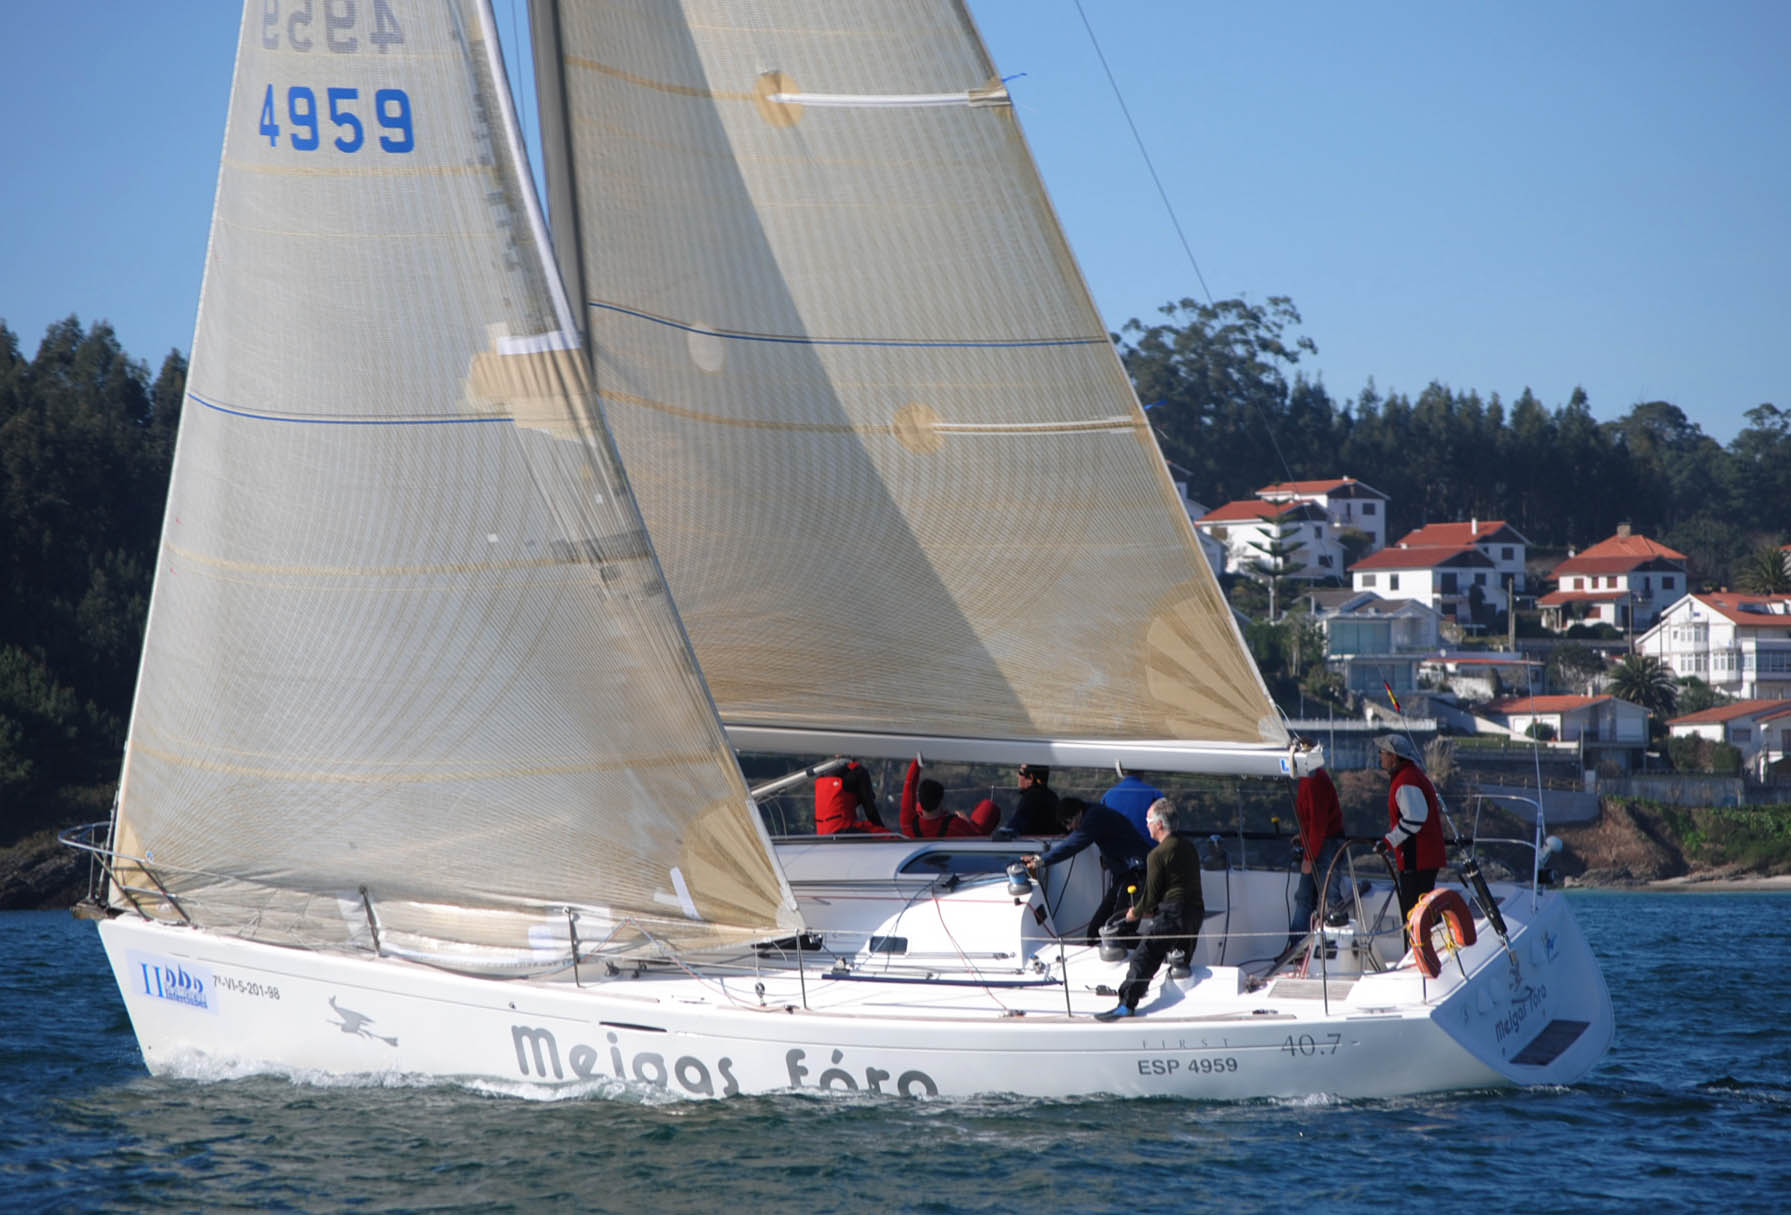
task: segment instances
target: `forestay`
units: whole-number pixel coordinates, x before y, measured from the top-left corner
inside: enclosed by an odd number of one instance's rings
[[[247,0],[175,470],[117,820],[117,849],[147,862],[122,873],[137,899],[155,914],[268,940],[337,940],[428,953],[455,941],[563,956],[569,935],[619,948],[723,943],[799,925],[592,401],[589,369],[550,271],[484,2],[287,7]],[[151,874],[180,906],[155,898]]]
[[[962,5],[934,0],[588,3],[536,2],[533,13],[557,251],[584,306],[600,398],[711,690],[736,740],[795,750],[898,754],[966,738],[997,758],[1015,742],[1094,740],[1079,762],[1274,772],[1289,741],[1196,541],[1146,420],[1065,245],[1001,84]]]

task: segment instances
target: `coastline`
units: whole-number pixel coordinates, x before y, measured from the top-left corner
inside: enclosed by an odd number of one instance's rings
[[[1791,892],[1791,875],[1752,875],[1744,876],[1688,874],[1676,877],[1638,883],[1637,888],[1662,891],[1676,891]]]

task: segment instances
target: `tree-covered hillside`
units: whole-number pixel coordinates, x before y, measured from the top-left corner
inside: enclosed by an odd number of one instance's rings
[[[32,360],[23,358],[16,335],[0,323],[0,560],[6,571],[0,610],[0,843],[42,826],[104,814],[116,777],[138,656],[186,368],[180,353],[171,351],[153,381],[145,364],[127,357],[110,327],[102,323],[86,330],[72,317],[49,328]]]
[[[1301,319],[1291,300],[1276,297],[1261,306],[1234,299],[1206,305],[1188,299],[1165,307],[1159,323],[1130,322],[1120,336],[1122,354],[1169,459],[1190,471],[1189,493],[1210,506],[1240,498],[1273,481],[1350,475],[1390,495],[1388,540],[1425,523],[1475,518],[1507,520],[1538,547],[1584,546],[1609,537],[1620,521],[1689,555],[1693,583],[1740,585],[1739,574],[1764,541],[1781,542],[1791,525],[1791,412],[1763,402],[1747,412],[1748,425],[1726,449],[1699,429],[1678,405],[1662,401],[1637,404],[1616,422],[1598,423],[1582,390],[1572,388],[1566,402],[1550,407],[1527,388],[1512,402],[1432,382],[1415,399],[1366,387],[1344,402],[1298,374],[1299,360],[1317,347],[1294,332]]]
[[[1128,324],[1119,345],[1169,459],[1191,471],[1190,492],[1212,506],[1272,482],[1350,474],[1391,495],[1390,537],[1422,523],[1472,517],[1508,519],[1538,546],[1586,545],[1608,536],[1620,520],[1689,554],[1695,583],[1747,585],[1766,542],[1781,543],[1791,522],[1791,412],[1763,403],[1747,414],[1750,425],[1726,448],[1707,436],[1674,403],[1646,402],[1610,424],[1593,419],[1583,392],[1551,407],[1526,390],[1515,402],[1433,384],[1413,399],[1368,388],[1342,403],[1297,374],[1300,357],[1315,350],[1291,301],[1272,297],[1266,304],[1181,302],[1164,308],[1161,322]],[[156,375],[124,353],[108,324],[84,327],[72,317],[51,327],[29,360],[15,335],[0,322],[0,558],[7,574],[0,610],[0,844],[45,826],[104,816],[116,780],[187,368],[179,352],[169,352]],[[1316,651],[1294,636],[1296,675]]]

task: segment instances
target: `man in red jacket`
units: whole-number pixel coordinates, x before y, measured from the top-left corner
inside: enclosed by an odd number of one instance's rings
[[[1394,856],[1397,867],[1402,921],[1422,895],[1434,889],[1437,875],[1446,860],[1440,799],[1420,764],[1414,744],[1403,735],[1385,734],[1376,739],[1381,767],[1390,777],[1388,804],[1390,830],[1375,846],[1377,852]]]
[[[921,761],[918,755],[910,764],[905,778],[900,807],[900,823],[903,834],[917,838],[978,837],[988,835],[999,821],[998,808],[991,816],[984,807],[993,808],[994,804],[986,799],[977,807],[977,816],[969,817],[946,811],[943,804],[944,790],[940,782],[930,779],[920,779]]]
[[[819,778],[815,781],[815,829],[817,834],[825,835],[843,832],[869,832],[875,834],[890,834],[882,827],[874,789],[868,770],[855,760],[837,773]]]
[[[1326,770],[1320,766],[1299,780],[1295,804],[1302,858],[1302,872],[1297,885],[1288,943],[1290,949],[1312,928],[1311,919],[1318,902],[1319,883],[1328,881],[1325,901],[1328,908],[1335,909],[1343,900],[1345,866],[1336,859],[1345,844],[1344,823],[1337,791]]]

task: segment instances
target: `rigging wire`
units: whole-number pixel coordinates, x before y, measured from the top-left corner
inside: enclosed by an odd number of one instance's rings
[[[1176,212],[1123,96],[1080,0],[1074,0],[1078,14],[1140,153],[1183,250],[1209,305],[1215,302],[1201,272]]]
[[[1176,211],[1151,157],[1085,11],[1082,0],[1073,0],[1090,43],[1100,64],[1173,228],[1210,308],[1217,305],[1199,267]],[[1272,419],[1263,418],[1264,429],[1286,480],[1294,479],[1275,432]]]

